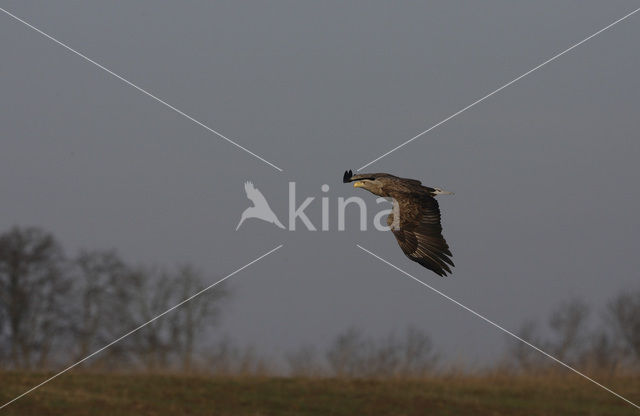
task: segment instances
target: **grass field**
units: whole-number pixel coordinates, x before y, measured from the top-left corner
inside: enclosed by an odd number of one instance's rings
[[[363,380],[266,378],[220,378],[174,375],[127,375],[74,373],[63,375],[0,411],[0,415],[42,416],[47,415],[227,415],[231,416],[290,415],[562,415],[636,415],[640,411],[598,387],[576,376],[520,377],[443,377],[417,381],[397,380],[385,381]],[[46,374],[0,373],[0,403],[4,403],[46,378]],[[605,381],[608,386],[632,401],[640,402],[640,378],[619,378]]]

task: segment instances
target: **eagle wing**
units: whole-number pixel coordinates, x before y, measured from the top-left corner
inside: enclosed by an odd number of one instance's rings
[[[412,260],[441,276],[445,276],[452,271],[449,266],[455,266],[451,260],[452,254],[447,243],[442,235],[441,217],[438,202],[425,192],[418,194],[406,194],[394,196],[399,206],[399,213],[400,217],[399,228],[392,227],[392,231],[405,255]],[[388,225],[392,225],[394,220],[393,213],[387,219]]]

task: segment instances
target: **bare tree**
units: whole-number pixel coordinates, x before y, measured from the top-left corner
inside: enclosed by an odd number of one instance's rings
[[[547,336],[543,338],[538,332],[538,327],[534,321],[526,321],[519,330],[518,336],[524,340],[542,349],[562,361],[574,365],[583,364],[589,349],[589,342],[592,335],[589,331],[589,323],[588,319],[590,312],[588,305],[582,301],[575,299],[559,305],[549,316]],[[509,337],[510,344],[509,355],[511,362],[515,364],[517,368],[529,372],[552,370],[553,364],[540,353],[522,342],[515,342]]]
[[[433,343],[429,335],[414,327],[409,327],[406,331],[405,339],[403,349],[401,365],[399,371],[399,375],[409,377],[424,377],[433,371],[440,357],[435,350]]]
[[[351,328],[338,335],[326,355],[329,364],[335,375],[339,377],[361,377],[372,378],[407,377],[424,377],[434,368],[438,358],[430,338],[427,334],[410,326],[406,331],[405,336],[399,338],[393,333],[378,339],[366,337],[357,329]]]
[[[581,361],[584,365],[593,370],[603,372],[610,376],[618,370],[623,354],[620,346],[620,342],[605,329],[599,329],[591,334],[586,349],[583,354]]]
[[[290,370],[290,375],[297,377],[311,377],[320,375],[322,373],[322,369],[316,361],[317,356],[317,352],[315,348],[311,346],[304,346],[284,355]]]
[[[357,377],[362,375],[363,362],[367,347],[367,341],[359,330],[352,327],[337,336],[333,344],[327,352],[326,357],[332,370],[337,377]]]
[[[360,368],[360,376],[371,378],[387,378],[396,376],[399,368],[401,365],[403,346],[398,340],[393,332],[385,337],[377,340],[371,339],[367,340],[363,359]]]
[[[618,296],[608,304],[608,317],[613,326],[614,333],[619,337],[622,345],[622,349],[625,354],[633,363],[636,366],[640,365],[640,292],[634,293],[624,293]]]
[[[193,371],[194,353],[200,341],[205,339],[205,329],[216,324],[218,312],[218,301],[227,294],[223,286],[217,286],[215,290],[204,293],[151,323],[130,338],[127,342],[136,360],[148,370],[155,370],[181,366],[183,370]],[[190,266],[182,266],[175,272],[168,272],[153,268],[137,268],[129,274],[131,293],[131,301],[127,309],[131,327],[150,320],[203,289],[205,285],[202,275]]]
[[[553,338],[548,344],[548,348],[553,355],[560,360],[574,364],[578,363],[585,352],[589,337],[588,319],[590,312],[588,305],[580,300],[575,299],[562,304],[552,312],[548,322],[553,334]]]
[[[269,374],[270,370],[266,359],[258,354],[253,346],[238,347],[230,338],[226,337],[209,348],[206,354],[207,360],[207,369],[215,375],[240,375],[245,376],[249,375],[258,376],[263,376]]]
[[[508,354],[510,359],[519,370],[523,370],[529,372],[548,368],[548,365],[540,353],[529,346],[519,341],[514,341],[510,336],[507,340],[510,346],[508,350]],[[537,333],[537,326],[534,321],[529,320],[522,325],[517,334],[522,339],[534,345],[538,346],[542,346],[542,341]]]
[[[123,333],[128,329],[124,325],[128,320],[126,313],[127,305],[131,298],[130,291],[128,285],[130,272],[127,266],[114,251],[90,251],[82,250],[74,262],[74,267],[76,311],[72,326],[76,341],[76,359],[80,359],[106,344]],[[112,367],[114,360],[122,360],[124,352],[120,345],[115,345],[97,359],[106,367]]]
[[[65,274],[65,257],[61,247],[52,235],[38,228],[23,228],[16,227],[0,235],[0,309],[6,323],[6,327],[3,333],[7,347],[8,358],[13,368],[43,368],[50,364],[53,345],[60,341],[62,335],[68,328],[67,322],[68,312],[65,302],[65,295],[69,292],[71,281]]]
[[[143,323],[150,321],[176,304],[172,279],[168,274],[156,268],[137,267],[130,272],[128,276],[131,293],[131,299],[127,307],[127,318],[126,327],[133,328]],[[142,329],[124,340],[122,344],[128,350],[135,361],[148,371],[154,371],[168,368],[171,356],[178,348],[175,338],[173,321],[175,321],[175,312],[154,320]]]
[[[190,372],[194,370],[194,355],[196,351],[198,339],[204,339],[206,329],[216,325],[219,314],[219,301],[229,294],[224,285],[218,285],[215,289],[211,290],[184,304],[176,311],[175,318],[170,321],[173,326],[172,333],[174,334],[183,371]],[[205,288],[203,274],[190,265],[182,265],[177,271],[173,281],[178,298],[176,303],[199,292]]]

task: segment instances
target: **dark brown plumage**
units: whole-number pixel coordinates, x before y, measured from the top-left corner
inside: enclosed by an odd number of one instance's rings
[[[387,221],[402,250],[408,258],[419,263],[423,266],[441,276],[446,276],[454,265],[451,259],[452,254],[447,243],[442,235],[441,217],[438,203],[434,197],[440,194],[452,194],[437,188],[424,187],[419,180],[401,178],[385,173],[359,174],[353,175],[352,171],[346,171],[343,177],[343,183],[354,182],[354,187],[361,187],[379,196],[393,198],[397,203],[393,211],[400,214],[394,228],[394,213],[388,216]]]

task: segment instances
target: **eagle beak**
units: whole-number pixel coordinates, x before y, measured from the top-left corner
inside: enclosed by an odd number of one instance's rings
[[[355,188],[362,187],[364,186],[364,182],[362,181],[356,181],[358,182],[354,182],[353,187]]]

